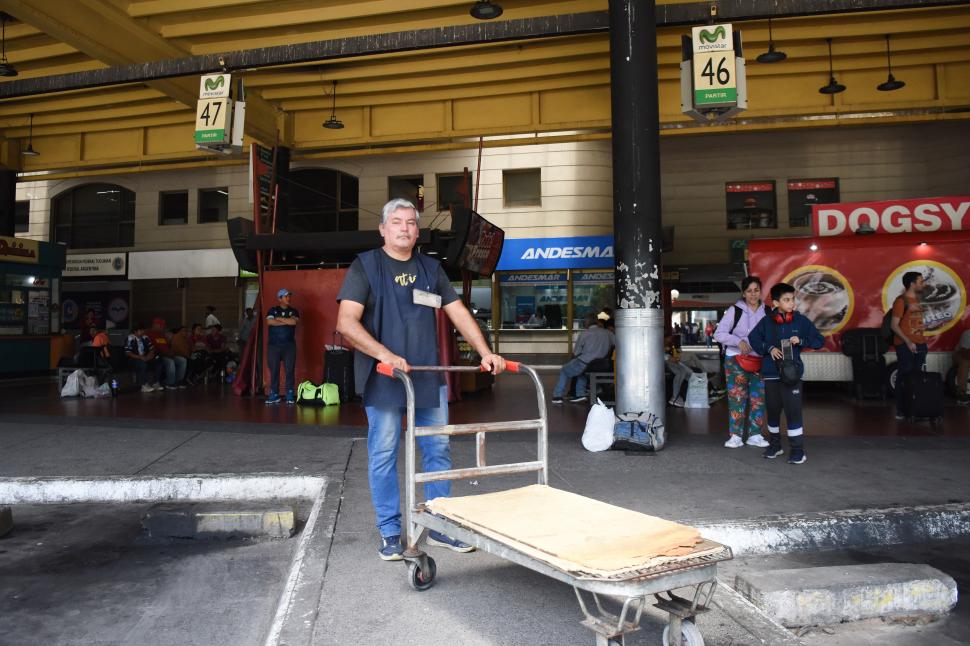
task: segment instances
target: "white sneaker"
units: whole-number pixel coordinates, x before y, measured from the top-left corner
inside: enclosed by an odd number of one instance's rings
[[[154,391],[164,391],[165,387],[160,383],[156,383],[153,387]]]
[[[682,397],[677,397],[673,402],[673,406],[682,408],[685,407],[685,403]]]
[[[753,435],[749,437],[746,443],[747,445],[760,448],[764,448],[770,445],[767,440],[765,440],[763,436],[759,434],[760,435]]]
[[[140,389],[142,393],[149,393],[154,392],[155,389],[150,385],[148,384],[143,384]]]
[[[724,446],[727,448],[738,448],[742,447],[744,443],[740,437],[732,434],[728,441],[725,442]]]

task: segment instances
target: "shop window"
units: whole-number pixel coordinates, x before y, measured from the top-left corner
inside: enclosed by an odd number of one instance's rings
[[[794,227],[812,227],[812,206],[819,204],[830,204],[839,202],[839,188],[838,179],[831,178],[827,179],[809,179],[787,180],[789,214],[789,226]]]
[[[541,169],[503,170],[503,184],[504,206],[509,207],[541,206]]]
[[[359,178],[331,169],[311,168],[307,169],[291,170],[287,179],[289,204],[287,221],[279,224],[281,229],[289,232],[308,233],[358,230]]]
[[[763,181],[731,182],[726,184],[727,229],[754,229],[777,228],[777,220],[775,190],[775,181]]]
[[[567,323],[567,275],[565,271],[552,272],[510,272],[499,276],[501,306],[501,325],[503,329],[564,329]]]
[[[14,233],[29,233],[29,220],[30,200],[25,201],[17,201],[15,204],[15,224]]]
[[[188,223],[188,191],[172,191],[159,193],[159,225],[175,225]]]
[[[573,329],[583,329],[583,322],[587,314],[597,314],[605,308],[615,309],[615,293],[614,270],[574,270],[573,279]]]
[[[436,211],[441,212],[450,210],[454,206],[462,206],[466,204],[473,205],[473,196],[471,174],[457,173],[459,174],[440,174],[436,176],[437,190]]]
[[[121,186],[109,184],[89,184],[71,189],[55,197],[52,202],[52,241],[65,244],[72,249],[90,249],[128,247],[134,244],[135,210],[135,193]]]
[[[228,217],[228,188],[223,187],[219,188],[205,189],[200,189],[198,193],[198,223],[214,223],[227,221]]]
[[[424,179],[422,175],[415,175],[413,176],[400,176],[388,178],[388,200],[399,199],[406,199],[416,206],[419,212],[423,210],[424,203],[423,189]]]

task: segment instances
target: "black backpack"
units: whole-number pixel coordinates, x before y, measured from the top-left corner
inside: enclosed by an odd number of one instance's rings
[[[880,329],[880,336],[891,346],[893,345],[895,335],[891,327],[892,317],[892,312],[896,301],[894,299],[893,303],[884,315]],[[903,317],[908,310],[908,301],[904,296],[900,296],[896,299],[903,299],[904,306]]]
[[[729,331],[729,334],[733,334],[734,331],[738,324],[743,313],[742,309],[736,305],[733,305],[732,307],[734,311],[734,321]],[[722,344],[718,343],[719,349],[719,353],[723,361],[726,354],[726,347]]]

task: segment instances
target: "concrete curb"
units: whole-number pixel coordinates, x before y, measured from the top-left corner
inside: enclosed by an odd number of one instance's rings
[[[264,473],[242,475],[238,474],[90,477],[0,478],[0,505],[26,504],[104,503],[175,502],[246,501],[303,498],[315,499],[326,486],[327,477],[321,476]]]
[[[970,503],[951,504],[863,510],[851,510],[775,516],[708,524],[694,524],[705,537],[730,546],[735,556],[817,549],[828,549],[912,543],[970,537]]]

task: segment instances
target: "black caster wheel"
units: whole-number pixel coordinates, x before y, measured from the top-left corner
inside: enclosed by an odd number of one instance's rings
[[[409,561],[407,567],[408,584],[413,589],[417,591],[423,591],[429,589],[434,583],[436,572],[436,565],[434,559],[428,555],[427,560],[427,571],[420,569],[418,562]]]

